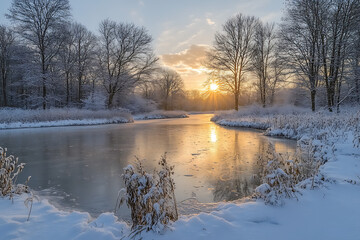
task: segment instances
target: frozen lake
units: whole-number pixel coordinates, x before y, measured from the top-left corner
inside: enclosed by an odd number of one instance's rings
[[[123,186],[121,176],[124,167],[135,161],[135,156],[144,160],[144,164],[149,171],[156,168],[161,155],[167,152],[168,160],[171,165],[175,165],[176,198],[178,202],[196,196],[197,200],[204,203],[234,200],[249,195],[260,182],[258,175],[261,170],[257,163],[259,155],[265,154],[270,142],[274,144],[277,151],[283,152],[294,151],[296,145],[295,141],[265,137],[260,131],[248,129],[241,129],[225,128],[217,125],[210,121],[212,115],[208,114],[191,115],[186,119],[173,119],[137,121],[133,124],[110,125],[75,127],[61,127],[30,129],[4,130],[0,131],[0,146],[8,148],[8,153],[19,157],[20,161],[27,164],[18,182],[22,183],[30,174],[32,177],[29,185],[41,195],[49,198],[58,206],[65,209],[74,209],[89,212],[94,215],[104,212],[113,211],[118,192]]]

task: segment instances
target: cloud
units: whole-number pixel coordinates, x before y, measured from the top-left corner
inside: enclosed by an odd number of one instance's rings
[[[213,25],[216,23],[213,21],[209,18],[206,19],[206,20],[209,25]]]
[[[167,67],[171,68],[175,70],[180,74],[184,81],[187,89],[192,89],[196,88],[197,89],[202,88],[202,84],[203,84],[207,77],[207,70],[204,66],[204,62],[206,61],[206,52],[211,48],[207,45],[192,45],[187,49],[178,53],[172,54],[165,54],[160,56],[162,63]]]
[[[156,48],[160,50],[159,54],[178,53],[187,49],[192,45],[203,44],[211,44],[214,35],[216,30],[214,27],[216,25],[209,25],[205,18],[209,18],[211,16],[203,17],[199,17],[195,16],[193,17],[188,17],[185,25],[174,22],[171,21],[163,24],[163,29],[159,35],[155,40]]]
[[[206,59],[206,53],[209,48],[209,46],[205,45],[192,45],[187,49],[181,52],[174,54],[165,54],[160,57],[165,65],[173,67],[180,66],[188,67],[194,69],[198,69],[203,67],[203,63]]]

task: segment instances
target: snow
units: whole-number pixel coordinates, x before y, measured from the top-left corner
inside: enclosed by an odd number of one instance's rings
[[[67,126],[73,126],[96,125],[107,124],[130,123],[136,120],[162,119],[171,118],[187,118],[188,116],[186,112],[182,111],[164,111],[158,110],[147,113],[138,114],[133,117],[126,109],[108,110],[97,110],[77,109],[73,108],[65,109],[31,110],[16,109],[10,108],[0,109],[0,129],[34,128],[44,127]]]
[[[281,125],[265,114],[258,113],[252,116],[254,122],[268,119],[274,128],[267,131],[279,132],[285,136],[299,139],[299,144],[303,141],[313,140],[320,157],[325,153],[327,162],[321,166],[320,171],[326,177],[323,185],[313,190],[309,189],[301,189],[297,199],[284,199],[285,203],[282,207],[267,205],[261,200],[250,200],[225,203],[213,204],[207,209],[204,205],[205,212],[197,214],[183,215],[162,234],[151,232],[143,232],[140,236],[144,239],[273,239],[279,240],[284,239],[360,239],[360,210],[359,206],[360,192],[360,148],[355,147],[354,140],[358,135],[358,128],[359,122],[356,118],[357,110],[353,109],[339,115],[323,113],[289,113],[293,117],[286,117],[287,113],[278,113],[277,118],[287,119],[286,123]],[[39,202],[35,201],[33,207],[30,221],[26,222],[28,211],[24,204],[25,195],[15,197],[14,203],[7,199],[0,199],[0,239],[87,239],[127,239],[130,229],[128,224],[119,220],[111,213],[105,213],[93,220],[88,213],[74,212],[65,212],[57,209],[44,199]],[[218,124],[222,121],[243,122],[242,117],[222,113],[216,117]],[[313,126],[313,129],[302,128],[306,125]],[[329,143],[333,151],[329,152]]]
[[[47,127],[68,126],[77,126],[94,125],[122,123],[129,123],[130,120],[123,118],[111,118],[109,119],[93,119],[71,120],[50,121],[42,122],[21,122],[5,123],[1,123],[0,125],[0,129],[7,129],[26,128],[32,128]]]
[[[182,111],[164,111],[158,110],[156,111],[152,111],[152,112],[135,115],[134,118],[136,120],[141,120],[158,119],[177,118],[187,118],[188,116],[188,114],[186,112]]]
[[[116,110],[102,110],[94,111],[82,109],[59,109],[37,110],[8,109],[7,109],[0,109],[0,129],[30,128],[43,127],[66,126],[98,125],[101,124],[126,123],[133,122],[132,115],[122,109]]]
[[[101,215],[95,220],[91,219],[89,213],[71,212],[66,212],[60,211],[53,206],[45,199],[40,202],[34,201],[30,220],[26,222],[28,210],[23,203],[27,196],[23,195],[15,198],[13,203],[7,199],[1,199],[0,210],[1,214],[0,219],[0,231],[2,232],[0,239],[74,239],[119,239],[123,234],[123,232],[128,231],[128,226],[123,222],[119,222],[113,214],[105,213]]]

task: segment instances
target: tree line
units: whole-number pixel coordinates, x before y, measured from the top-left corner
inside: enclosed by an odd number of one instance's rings
[[[83,25],[72,21],[69,0],[13,0],[6,17],[12,22],[11,26],[0,25],[0,106],[5,107],[38,108],[67,107],[113,108],[125,105],[128,96],[136,94],[164,109],[207,110],[237,108],[238,106],[258,102],[264,107],[274,104],[283,95],[293,95],[285,101],[300,105],[307,101],[314,112],[317,106],[326,106],[330,111],[339,110],[341,104],[347,102],[360,103],[360,0],[286,0],[284,15],[280,24],[266,23],[255,17],[239,14],[227,20],[215,35],[214,43],[210,51],[205,65],[210,71],[206,84],[216,83],[219,87],[219,91],[202,93],[197,90],[185,91],[183,81],[176,71],[161,67],[152,47],[152,37],[145,28],[129,23],[116,22],[106,19],[100,23],[98,32],[94,34]]]
[[[254,85],[258,93],[258,100],[264,107],[274,101],[275,91],[286,84],[292,88],[307,89],[310,96],[311,108],[315,112],[318,93],[325,92],[326,105],[330,112],[335,108],[339,111],[340,104],[345,101],[360,103],[360,0],[285,0],[285,15],[278,27],[271,23],[264,23],[255,17],[239,14],[231,18],[223,25],[222,30],[216,33],[212,50],[208,53],[207,67],[212,70],[208,83],[215,82],[224,90],[233,94],[235,109],[238,109],[240,95],[244,88],[244,84],[247,79],[253,79]]]
[[[0,24],[0,43],[1,95],[0,104],[4,107],[41,108],[46,109],[52,107],[82,107],[88,105],[111,108],[121,106],[124,96],[132,93],[138,89],[145,89],[151,80],[153,89],[157,94],[157,99],[166,109],[171,98],[183,90],[183,82],[180,76],[172,70],[161,68],[152,48],[152,37],[145,28],[137,26],[131,23],[120,23],[107,19],[99,23],[99,31],[96,35],[81,24],[72,21],[71,17],[69,0],[13,0],[10,8],[6,16],[12,23],[11,28]]]

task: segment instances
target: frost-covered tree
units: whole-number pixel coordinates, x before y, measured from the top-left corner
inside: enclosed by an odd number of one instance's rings
[[[286,15],[281,26],[281,48],[284,56],[286,57],[290,71],[296,78],[304,80],[301,82],[310,90],[312,105],[312,109],[315,110],[315,97],[319,84],[323,83],[325,87],[327,100],[327,105],[330,112],[336,105],[338,109],[340,104],[350,93],[342,97],[342,90],[345,82],[351,79],[350,63],[351,53],[356,45],[352,37],[357,30],[360,20],[360,0],[354,0],[334,1],[332,0],[288,0],[286,6]]]
[[[260,101],[263,107],[265,107],[267,102],[268,97],[268,93],[273,94],[269,96],[271,96],[275,93],[269,93],[270,88],[275,91],[278,78],[276,69],[277,65],[275,52],[276,48],[276,38],[274,29],[275,25],[267,23],[265,24],[261,22],[257,25],[254,40],[254,47],[252,59],[252,69],[258,79],[258,83],[256,85],[260,94]]]
[[[86,82],[90,72],[92,69],[92,65],[96,63],[94,62],[95,58],[96,37],[84,26],[80,24],[74,23],[71,28],[74,39],[75,61],[75,75],[77,79],[78,89],[77,99],[80,104],[83,99],[84,91],[83,86]]]
[[[299,80],[301,86],[303,86],[310,91],[311,103],[312,110],[315,111],[316,107],[316,95],[321,78],[320,75],[321,60],[320,47],[319,16],[323,15],[324,6],[326,5],[324,1],[304,0],[289,0],[287,3],[286,14],[281,24],[279,48],[290,72],[295,78]]]
[[[114,98],[119,92],[123,94],[134,89],[141,81],[144,75],[150,74],[153,70],[154,65],[157,61],[157,59],[154,55],[151,45],[152,37],[148,34],[146,29],[142,27],[138,27],[133,24],[119,23],[105,19],[100,25],[100,36],[98,53],[99,67],[99,74],[108,95],[107,107],[112,108]]]
[[[68,0],[13,0],[9,12],[6,16],[16,25],[17,32],[22,36],[28,46],[33,49],[37,57],[38,66],[41,70],[42,106],[45,110],[48,106],[48,90],[52,83],[51,75],[53,67],[52,64],[59,51],[60,47],[64,41],[63,30],[70,16],[70,6]]]
[[[326,14],[322,15],[318,15],[319,21],[319,28],[321,43],[321,57],[323,77],[324,78],[327,94],[328,111],[333,111],[333,107],[338,106],[339,108],[342,83],[345,77],[346,71],[346,65],[350,55],[350,49],[354,45],[350,42],[352,33],[357,30],[357,28],[360,23],[360,0],[354,0],[332,1],[328,0],[323,10]]]
[[[96,54],[95,50],[96,46],[96,37],[84,26],[78,23],[72,23],[66,31],[66,38],[64,44],[63,44],[59,53],[59,62],[63,77],[65,81],[66,89],[66,103],[68,106],[70,102],[75,103],[81,106],[83,101],[86,96],[85,92],[84,85],[89,84],[92,77],[93,66],[95,65]]]
[[[234,101],[235,109],[238,110],[239,100],[241,87],[245,77],[245,73],[250,70],[251,58],[253,50],[253,43],[254,37],[259,20],[256,18],[239,14],[231,18],[222,26],[222,31],[216,33],[213,49],[208,53],[208,62],[207,64],[208,68],[212,69],[220,84],[224,86],[224,88],[234,95]]]
[[[176,71],[168,69],[162,69],[159,74],[158,79],[156,82],[159,90],[159,97],[161,98],[160,102],[161,101],[165,110],[169,110],[171,104],[170,101],[178,94],[182,93],[183,89],[184,89],[184,85],[183,81],[181,77]]]
[[[1,106],[8,106],[8,96],[9,86],[8,88],[9,80],[9,76],[11,69],[11,61],[12,61],[15,48],[14,46],[15,44],[15,37],[13,31],[5,26],[1,25],[0,26],[0,70],[1,92]]]

